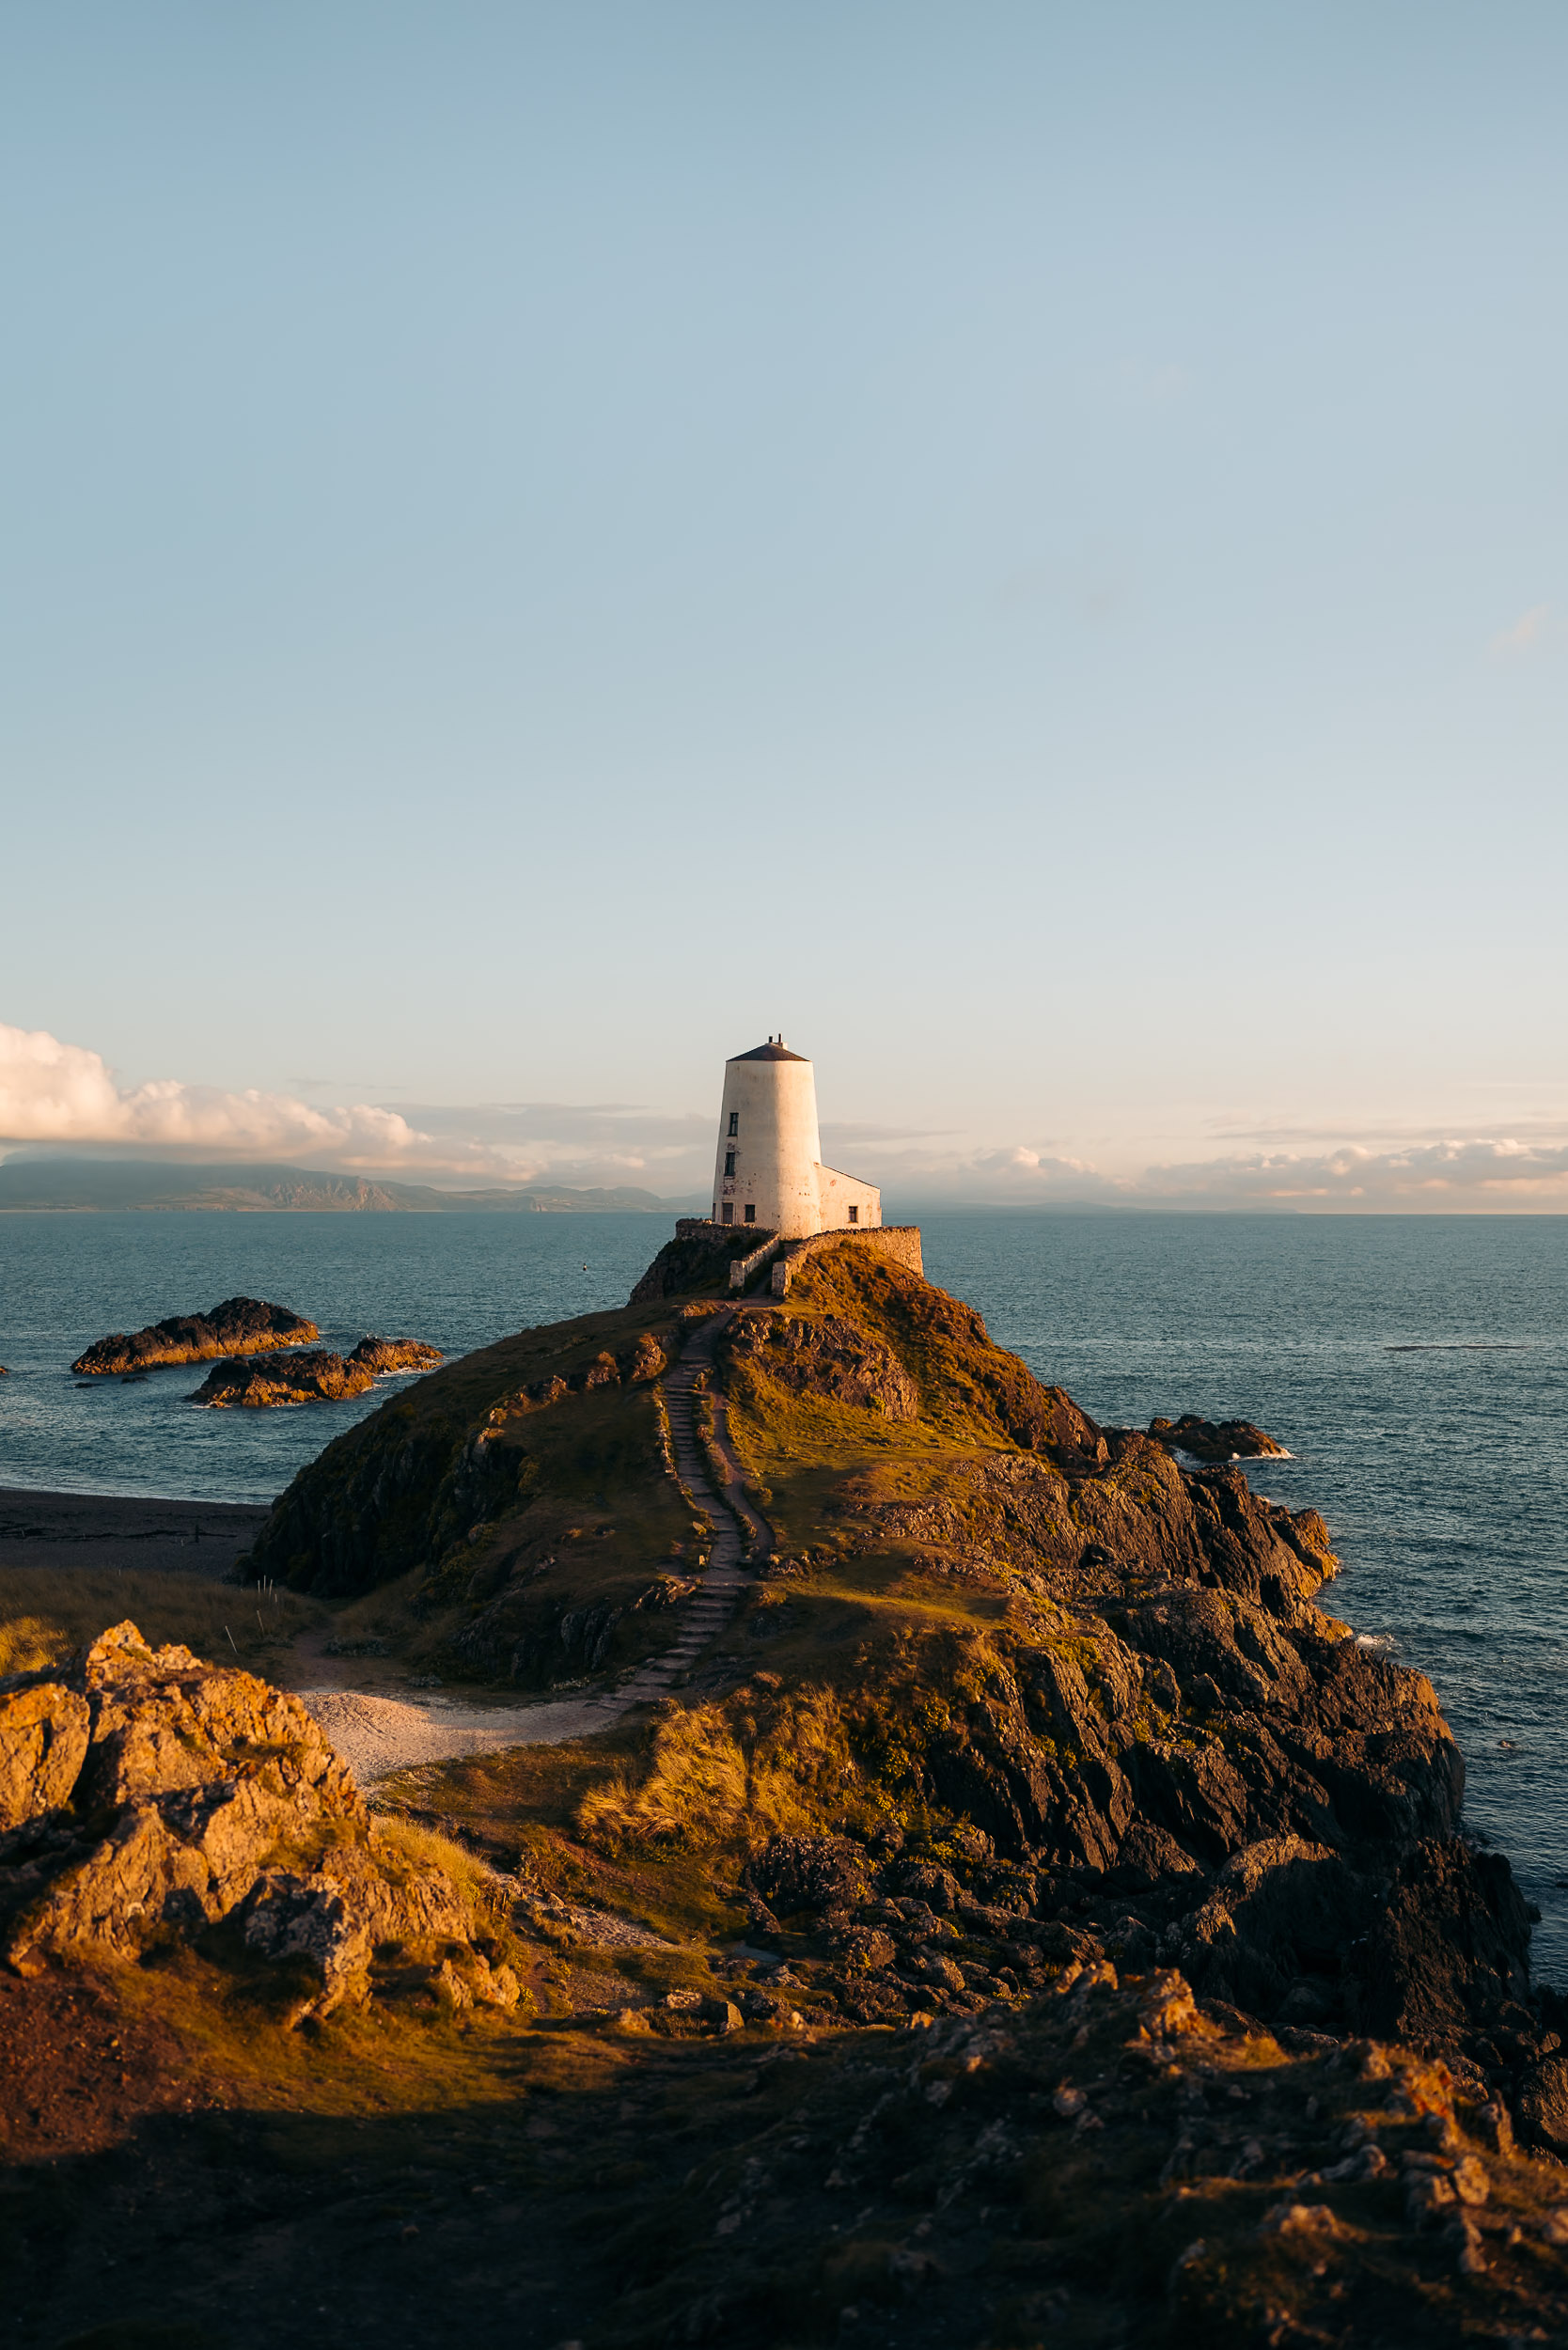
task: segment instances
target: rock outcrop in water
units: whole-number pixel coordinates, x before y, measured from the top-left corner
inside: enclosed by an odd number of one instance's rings
[[[295,2004],[296,2017],[369,1997],[376,1982],[420,1966],[456,1999],[515,2004],[519,1988],[509,1967],[491,1967],[487,1931],[442,1868],[406,1856],[378,1831],[348,1771],[299,1700],[242,1671],[211,1667],[180,1646],[151,1650],[129,1622],[103,1634],[69,1670],[21,1676],[0,1685],[0,1954],[14,1972],[33,1976],[56,1964],[110,1966],[137,1958],[153,1944],[227,1926],[238,1948],[267,1962],[297,1961],[311,1982]]]
[[[115,1334],[94,1342],[71,1366],[73,1374],[110,1375],[294,1346],[315,1340],[320,1335],[317,1325],[286,1308],[256,1299],[237,1296],[222,1302],[206,1314],[174,1316],[132,1334]]]
[[[190,1400],[215,1408],[272,1408],[355,1397],[368,1391],[378,1377],[400,1371],[431,1370],[442,1359],[440,1350],[416,1341],[369,1337],[361,1341],[347,1358],[331,1350],[306,1350],[269,1355],[259,1360],[244,1356],[218,1363]]]
[[[376,1377],[411,1371],[423,1371],[435,1368],[443,1358],[441,1350],[423,1342],[368,1336],[359,1341],[348,1358],[349,1364]]]
[[[1157,1417],[1150,1421],[1149,1435],[1170,1450],[1182,1452],[1210,1466],[1237,1459],[1288,1457],[1286,1448],[1255,1425],[1237,1418],[1215,1423],[1188,1413],[1176,1421]]]

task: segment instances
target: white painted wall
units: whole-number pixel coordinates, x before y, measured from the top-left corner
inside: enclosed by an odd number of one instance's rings
[[[795,1239],[851,1225],[850,1206],[855,1206],[858,1225],[881,1224],[880,1194],[875,1187],[822,1167],[813,1066],[808,1059],[791,1057],[738,1057],[726,1063],[713,1184],[713,1212],[715,1220],[744,1227],[749,1206],[755,1226]]]
[[[732,1208],[731,1222],[743,1225],[747,1204],[754,1208],[756,1224],[792,1238],[808,1236],[821,1230],[816,1169],[820,1150],[813,1066],[800,1058],[754,1060],[741,1056],[727,1062],[716,1152],[713,1192],[715,1218],[722,1223],[725,1204]],[[734,1174],[724,1171],[730,1153],[734,1160]],[[731,1117],[736,1120],[736,1134],[729,1133]]]
[[[818,1167],[821,1229],[826,1230],[855,1226],[861,1229],[880,1227],[882,1220],[880,1189],[831,1167]]]

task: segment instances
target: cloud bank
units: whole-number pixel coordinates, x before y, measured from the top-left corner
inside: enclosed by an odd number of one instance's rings
[[[1358,1144],[1311,1153],[1262,1151],[1189,1162],[1152,1165],[1135,1174],[1119,1174],[1023,1147],[973,1153],[965,1166],[887,1167],[881,1177],[886,1190],[896,1185],[909,1195],[1023,1205],[1086,1205],[1309,1213],[1568,1213],[1568,1144],[1490,1136],[1435,1138],[1383,1151]]]
[[[482,1183],[625,1183],[678,1192],[703,1188],[711,1172],[712,1120],[619,1104],[496,1104],[460,1107],[351,1104],[326,1107],[262,1089],[229,1091],[168,1078],[123,1088],[101,1054],[51,1035],[0,1024],[0,1145],[173,1158],[288,1162],[333,1170]]]
[[[483,1183],[639,1184],[666,1196],[702,1195],[712,1169],[713,1119],[624,1104],[499,1103],[468,1106],[353,1104],[324,1107],[258,1089],[233,1092],[165,1079],[126,1089],[93,1050],[0,1024],[0,1145],[155,1156],[279,1160],[336,1170]],[[1043,1144],[988,1142],[948,1130],[844,1123],[823,1128],[824,1157],[881,1183],[894,1213],[925,1205],[1089,1206],[1293,1212],[1568,1213],[1568,1131],[1529,1120],[1525,1136],[1406,1136],[1336,1140],[1320,1130],[1296,1130],[1318,1149],[1285,1150],[1273,1136],[1259,1149],[1128,1168]]]
[[[61,1042],[46,1031],[27,1031],[0,1024],[0,1136],[6,1142],[65,1145],[123,1145],[140,1151],[274,1158],[314,1152],[343,1167],[388,1167],[411,1159],[428,1140],[400,1114],[367,1104],[318,1110],[299,1101],[253,1089],[236,1093],[164,1079],[122,1089],[99,1053]]]

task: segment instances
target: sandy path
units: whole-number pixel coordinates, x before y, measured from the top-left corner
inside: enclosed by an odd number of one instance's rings
[[[622,1708],[599,1697],[541,1703],[526,1707],[462,1707],[456,1704],[391,1700],[331,1687],[296,1692],[362,1785],[403,1767],[497,1750],[518,1745],[560,1743],[605,1728]]]

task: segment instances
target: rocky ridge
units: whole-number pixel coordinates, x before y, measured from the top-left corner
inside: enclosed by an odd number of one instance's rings
[[[287,1308],[251,1298],[234,1297],[219,1303],[206,1314],[173,1316],[131,1334],[117,1333],[94,1342],[71,1365],[72,1373],[87,1376],[104,1376],[299,1345],[318,1339],[318,1326]]]

